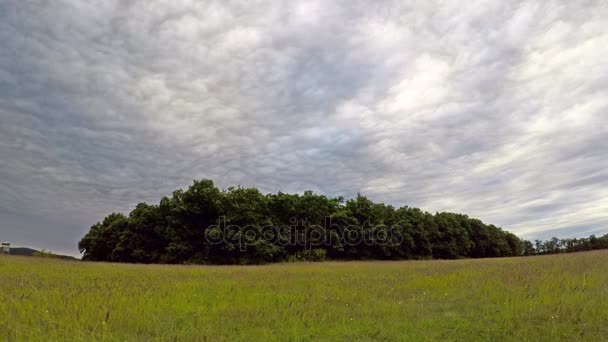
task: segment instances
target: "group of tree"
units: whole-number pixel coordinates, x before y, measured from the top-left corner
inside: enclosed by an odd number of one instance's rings
[[[301,194],[264,194],[255,188],[232,187],[222,191],[209,180],[196,181],[186,190],[177,190],[169,197],[163,197],[158,204],[139,203],[127,216],[120,213],[113,213],[94,225],[78,244],[84,260],[141,263],[184,263],[247,264],[297,260],[414,259],[432,258],[449,259],[517,256],[552,251],[549,245],[539,248],[498,227],[461,214],[443,212],[434,214],[406,206],[398,208],[381,203],[375,203],[360,194],[353,199],[334,198],[308,192]],[[372,242],[351,240],[354,237],[370,236],[375,238]]]
[[[548,254],[569,253],[604,249],[608,249],[608,234],[598,237],[592,235],[587,238],[567,238],[561,239],[554,237],[547,241],[536,240],[533,242],[526,240],[523,241],[523,251],[524,255],[539,255]]]

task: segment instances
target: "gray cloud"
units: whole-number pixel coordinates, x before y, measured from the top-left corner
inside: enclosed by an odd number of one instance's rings
[[[527,237],[574,236],[608,232],[607,170],[608,108],[608,5],[603,1],[478,1],[446,3],[431,1],[167,1],[0,1],[0,239],[74,254],[77,242],[90,225],[112,211],[127,211],[140,201],[154,202],[178,187],[187,187],[192,179],[211,178],[223,187],[238,184],[274,191],[298,192],[310,189],[330,195],[354,196],[359,191],[380,202],[421,207],[426,210],[463,212]]]

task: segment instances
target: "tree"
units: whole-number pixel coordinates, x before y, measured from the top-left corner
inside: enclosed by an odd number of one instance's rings
[[[241,264],[271,262],[288,260],[355,259],[384,259],[490,257],[529,255],[542,249],[538,246],[534,249],[529,241],[522,242],[518,237],[499,228],[461,214],[444,212],[433,214],[405,206],[400,208],[374,202],[360,194],[347,201],[340,197],[328,197],[308,191],[301,194],[263,194],[256,188],[232,187],[221,191],[209,180],[195,181],[187,190],[175,190],[171,197],[163,197],[158,204],[139,203],[128,215],[113,213],[94,225],[78,244],[85,260],[148,263],[196,263]],[[604,240],[590,239],[585,245],[588,249],[603,245]],[[542,245],[543,250],[555,251],[551,243]],[[562,248],[569,249],[576,247],[572,244]]]
[[[522,255],[526,256],[530,256],[535,254],[536,252],[533,243],[528,240],[523,240],[522,245]]]

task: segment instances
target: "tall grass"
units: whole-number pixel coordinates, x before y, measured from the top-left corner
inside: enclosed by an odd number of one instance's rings
[[[517,258],[445,261],[295,263],[263,266],[174,266],[113,264],[74,262],[42,258],[0,257],[0,340],[17,341],[173,341],[264,340],[268,341],[357,340],[499,340],[534,341],[572,340],[601,341],[608,337],[608,251],[575,254]]]

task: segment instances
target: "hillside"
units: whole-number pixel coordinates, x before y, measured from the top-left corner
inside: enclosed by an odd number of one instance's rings
[[[34,249],[23,247],[11,247],[10,252],[11,255],[28,256],[33,256],[36,252],[40,252],[39,251]]]
[[[63,255],[56,254],[44,251],[40,251],[35,249],[24,247],[11,247],[10,255],[21,256],[40,256],[49,257],[68,260],[77,260],[75,257]]]

